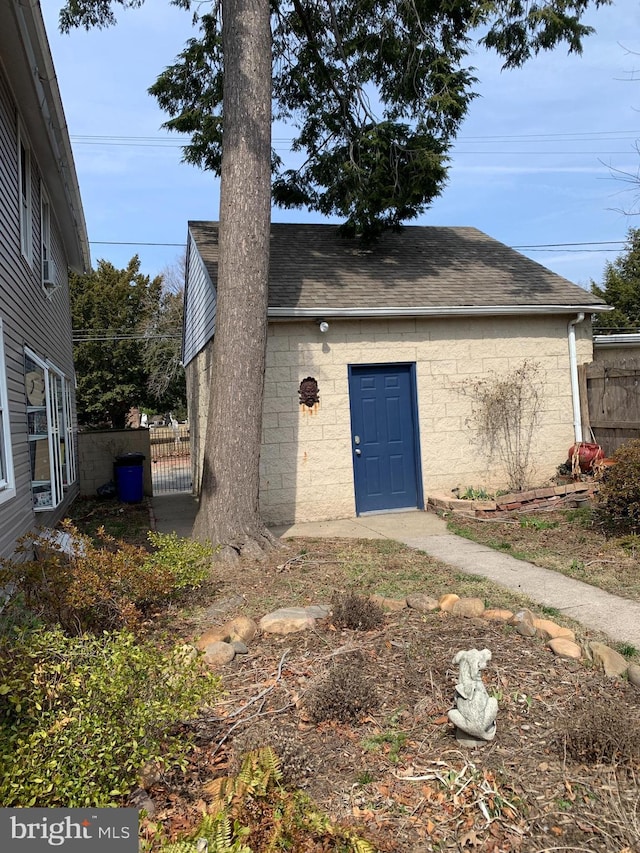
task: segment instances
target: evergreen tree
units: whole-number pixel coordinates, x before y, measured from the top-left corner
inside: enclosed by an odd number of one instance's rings
[[[604,271],[602,288],[592,281],[591,291],[615,308],[612,312],[599,313],[594,317],[593,328],[596,333],[625,332],[640,332],[640,229],[630,228],[628,234],[628,247],[615,261],[607,263]]]
[[[141,274],[139,257],[134,256],[125,269],[118,270],[109,262],[100,260],[97,269],[83,275],[70,273],[70,289],[74,339],[74,357],[77,380],[77,402],[78,418],[81,425],[107,424],[115,428],[124,428],[129,410],[133,405],[145,405],[149,399],[147,388],[148,371],[144,361],[144,344],[140,331],[150,304],[157,304],[161,297],[162,280],[159,276],[153,279]]]

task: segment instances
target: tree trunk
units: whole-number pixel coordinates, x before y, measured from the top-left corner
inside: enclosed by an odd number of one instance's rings
[[[275,541],[263,525],[259,511],[259,465],[266,352],[270,228],[271,71],[270,7],[268,0],[223,0],[224,91],[223,96],[223,151],[221,182],[218,286],[211,389],[205,443],[200,504],[194,527],[194,537],[221,546],[221,555],[229,557],[243,552],[260,553]]]

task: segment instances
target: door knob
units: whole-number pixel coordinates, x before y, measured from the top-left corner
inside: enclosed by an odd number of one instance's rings
[[[361,450],[358,448],[355,449],[355,454],[356,456],[360,456],[361,454]]]

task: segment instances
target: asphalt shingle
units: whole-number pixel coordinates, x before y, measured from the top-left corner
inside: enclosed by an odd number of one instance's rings
[[[474,228],[458,227],[406,226],[399,232],[387,232],[374,246],[367,246],[358,239],[344,238],[336,225],[273,223],[271,227],[271,245],[269,307],[280,309],[351,309],[418,308],[429,309],[497,307],[523,308],[564,307],[592,310],[606,304],[598,297]],[[218,246],[218,222],[189,222],[189,228],[214,285],[217,278]]]

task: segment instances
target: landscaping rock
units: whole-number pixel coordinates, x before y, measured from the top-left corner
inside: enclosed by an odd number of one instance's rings
[[[306,612],[315,619],[323,619],[328,617],[331,613],[331,605],[321,604],[319,605],[312,605],[305,607]]]
[[[246,644],[240,640],[235,640],[230,644],[234,650],[236,654],[241,654],[243,655],[248,654],[248,648]]]
[[[460,596],[452,593],[443,595],[439,600],[438,603],[440,609],[446,612],[451,612],[454,603],[460,599]]]
[[[629,665],[628,661],[619,653],[603,643],[597,642],[590,642],[589,647],[592,654],[594,662],[608,677],[615,677],[620,676],[627,672]]]
[[[468,598],[461,598],[454,602],[451,609],[451,614],[468,618],[480,617],[483,615],[485,608],[484,602],[481,598],[474,597]]]
[[[199,650],[203,650],[213,643],[220,642],[230,643],[236,640],[246,643],[252,642],[257,632],[258,627],[254,620],[244,616],[240,616],[226,622],[223,626],[215,626],[207,630],[200,638],[195,645]]]
[[[429,612],[437,609],[439,605],[438,601],[433,597],[423,593],[417,593],[407,597],[406,600],[408,607],[423,612]]]
[[[640,688],[640,665],[633,663],[628,666],[627,672],[627,676],[630,683],[636,687]]]
[[[525,637],[532,637],[536,635],[536,629],[534,623],[534,616],[528,609],[524,609],[517,612],[508,622],[508,624],[512,625],[518,633]]]
[[[574,632],[567,628],[558,625],[551,620],[539,618],[534,618],[533,623],[539,636],[546,640],[557,638],[564,638],[575,642],[575,636]]]
[[[514,615],[512,611],[505,609],[493,608],[484,610],[483,615],[482,613],[483,618],[492,621],[508,622]]]
[[[315,624],[315,619],[307,613],[306,608],[302,607],[292,607],[288,608],[281,608],[271,613],[266,615],[260,620],[259,627],[263,632],[281,635],[285,635],[298,632],[312,628]]]
[[[209,644],[204,650],[204,660],[207,665],[213,668],[219,668],[231,662],[235,656],[235,650],[231,644],[220,641]]]
[[[198,640],[195,645],[198,650],[202,651],[212,644],[219,642],[231,642],[231,635],[227,625],[224,626],[218,626],[208,629]]]
[[[406,599],[394,599],[375,594],[369,596],[369,600],[385,611],[391,612],[403,610],[407,607]]]
[[[582,651],[579,645],[569,639],[561,637],[550,639],[547,645],[555,655],[562,658],[580,660],[582,656]]]
[[[256,622],[251,618],[243,616],[239,616],[227,623],[232,642],[238,640],[249,644],[256,636],[258,629]]]

